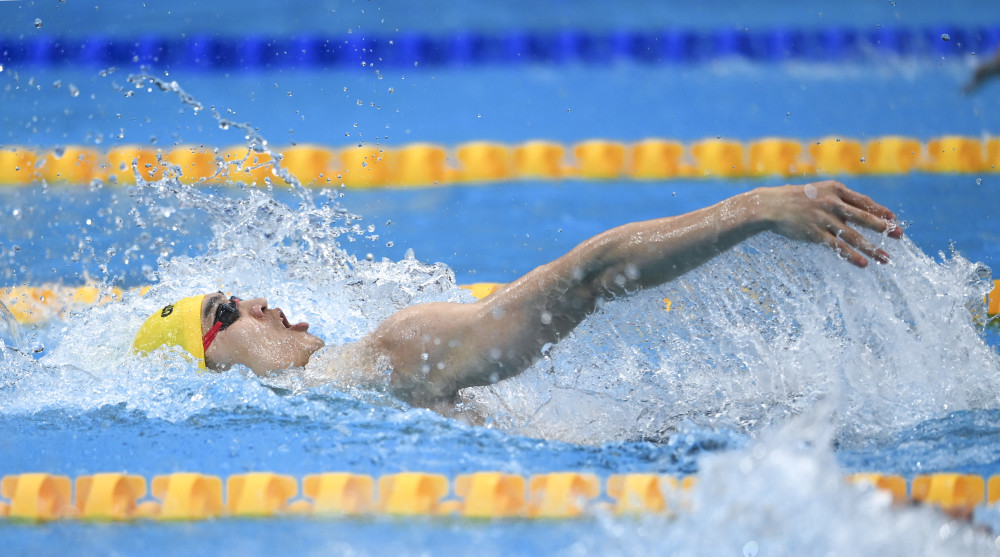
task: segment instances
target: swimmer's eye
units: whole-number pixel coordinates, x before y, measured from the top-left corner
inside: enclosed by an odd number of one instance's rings
[[[240,315],[237,304],[240,300],[239,297],[231,296],[228,303],[219,304],[216,310],[215,318],[215,322],[221,324],[220,330],[224,330],[237,321]]]
[[[235,296],[229,297],[229,303],[219,304],[216,309],[215,316],[215,322],[208,332],[203,337],[203,349],[206,351],[213,341],[218,332],[225,329],[237,321],[240,315],[237,304],[241,300]]]

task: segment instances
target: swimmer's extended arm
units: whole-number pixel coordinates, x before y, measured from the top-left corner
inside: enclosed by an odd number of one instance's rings
[[[540,356],[544,345],[558,342],[594,310],[598,298],[612,298],[674,279],[759,232],[771,230],[791,238],[827,244],[859,268],[868,265],[866,256],[885,262],[889,256],[866,240],[852,225],[883,231],[896,238],[902,235],[890,210],[832,180],[798,187],[758,188],[688,214],[623,225],[588,239],[557,260],[537,268],[482,300],[471,304],[432,303],[407,308],[390,317],[364,340],[391,365],[391,387],[398,396],[418,406],[439,407],[452,401],[461,388],[490,384],[522,372]]]

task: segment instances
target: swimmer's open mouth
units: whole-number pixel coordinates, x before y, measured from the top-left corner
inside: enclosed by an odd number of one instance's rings
[[[285,328],[290,329],[296,331],[307,331],[309,327],[309,323],[303,322],[297,323],[292,326],[281,309],[277,309],[280,318]]]

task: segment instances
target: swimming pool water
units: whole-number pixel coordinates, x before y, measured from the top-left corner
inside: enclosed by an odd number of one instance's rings
[[[509,282],[537,266],[556,258],[593,234],[627,222],[686,212],[716,202],[749,187],[784,184],[782,177],[756,180],[680,180],[664,183],[612,183],[572,180],[561,182],[515,182],[503,184],[371,191],[334,189],[317,195],[317,203],[342,203],[361,216],[362,227],[374,226],[377,241],[362,234],[349,248],[360,257],[400,259],[411,249],[419,260],[446,263],[455,271],[457,283]],[[196,210],[180,214],[184,226],[157,231],[157,249],[137,241],[145,231],[127,214],[132,200],[127,188],[105,187],[94,189],[55,186],[47,189],[15,188],[0,190],[0,197],[11,210],[0,214],[0,222],[5,230],[3,274],[11,284],[59,282],[78,283],[87,275],[126,288],[147,284],[162,248],[173,254],[196,255],[204,252],[213,233],[205,214]],[[842,178],[850,185],[889,206],[907,226],[907,235],[928,255],[959,253],[967,259],[993,266],[998,233],[997,213],[1000,203],[989,191],[996,178],[986,173],[981,178],[965,175],[916,174],[903,176]],[[216,195],[243,198],[233,187],[215,187]],[[292,193],[278,190],[274,197],[289,205],[297,202]],[[482,226],[497,215],[503,226]],[[126,257],[125,252],[134,245],[141,247]]]
[[[509,281],[607,227],[634,220],[684,212],[752,187],[783,183],[783,178],[646,182],[520,181],[445,187],[315,192],[311,206],[292,191],[250,192],[226,185],[189,194],[159,185],[43,185],[0,190],[3,284],[98,281],[110,286],[161,285],[152,293],[27,330],[28,342],[46,349],[30,359],[6,350],[0,363],[0,475],[42,471],[74,476],[113,470],[146,475],[188,470],[224,476],[259,469],[297,475],[334,470],[376,475],[411,470],[456,474],[491,469],[526,475],[550,471],[697,473],[705,484],[697,511],[676,518],[591,516],[577,521],[473,522],[455,519],[234,519],[178,524],[0,523],[0,538],[13,554],[81,553],[381,553],[584,554],[738,554],[758,547],[761,554],[989,554],[995,543],[927,509],[895,510],[841,486],[843,473],[872,470],[906,475],[946,471],[999,474],[997,329],[976,329],[966,309],[989,282],[975,261],[993,267],[998,236],[996,174],[915,174],[840,178],[891,207],[907,224],[908,243],[886,246],[898,263],[866,274],[845,268],[828,253],[764,237],[675,284],[610,307],[514,386],[476,395],[495,419],[488,427],[472,427],[403,405],[383,393],[323,389],[289,394],[239,374],[199,377],[177,358],[145,363],[126,354],[131,332],[150,309],[196,287],[264,294],[294,315],[306,317],[331,343],[355,338],[397,305],[431,299],[470,299],[453,284]],[[999,127],[997,83],[967,97],[958,93],[978,58],[918,56],[826,62],[725,59],[676,64],[637,63],[312,70],[219,71],[183,66],[151,69],[235,121],[247,121],[274,146],[311,142],[334,146],[548,139],[568,143],[599,136],[627,142],[650,136],[680,139],[786,137],[809,141],[832,134],[861,140],[893,133],[925,139],[946,134],[989,136]],[[475,10],[433,2],[420,11],[397,3],[153,6],[115,10],[76,3],[0,2],[0,36],[152,36],[326,33],[429,33],[682,28],[704,32],[735,26],[814,29],[830,24],[865,30],[888,24],[907,29],[1000,24],[1000,12],[980,4],[775,2],[766,5],[542,4],[485,3]],[[135,87],[126,77],[137,69],[7,65],[0,74],[0,146],[238,144],[245,138],[169,93]],[[344,254],[310,250],[311,222],[335,228],[334,203],[362,216],[361,231],[336,237]],[[768,314],[739,293],[740,288],[774,293]],[[668,316],[656,304],[667,295],[678,305]],[[423,263],[445,262],[450,269],[407,262],[408,249]],[[554,402],[535,404],[539,391]]]

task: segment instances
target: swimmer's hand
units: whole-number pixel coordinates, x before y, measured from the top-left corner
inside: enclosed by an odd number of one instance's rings
[[[853,227],[858,226],[881,232],[892,238],[902,238],[903,232],[893,212],[864,195],[856,192],[837,181],[824,181],[804,185],[769,188],[761,188],[755,191],[758,201],[759,217],[769,223],[772,230],[791,239],[802,240],[828,245],[844,258],[858,267],[867,267],[870,258],[882,263],[889,262],[889,254],[872,244]]]

